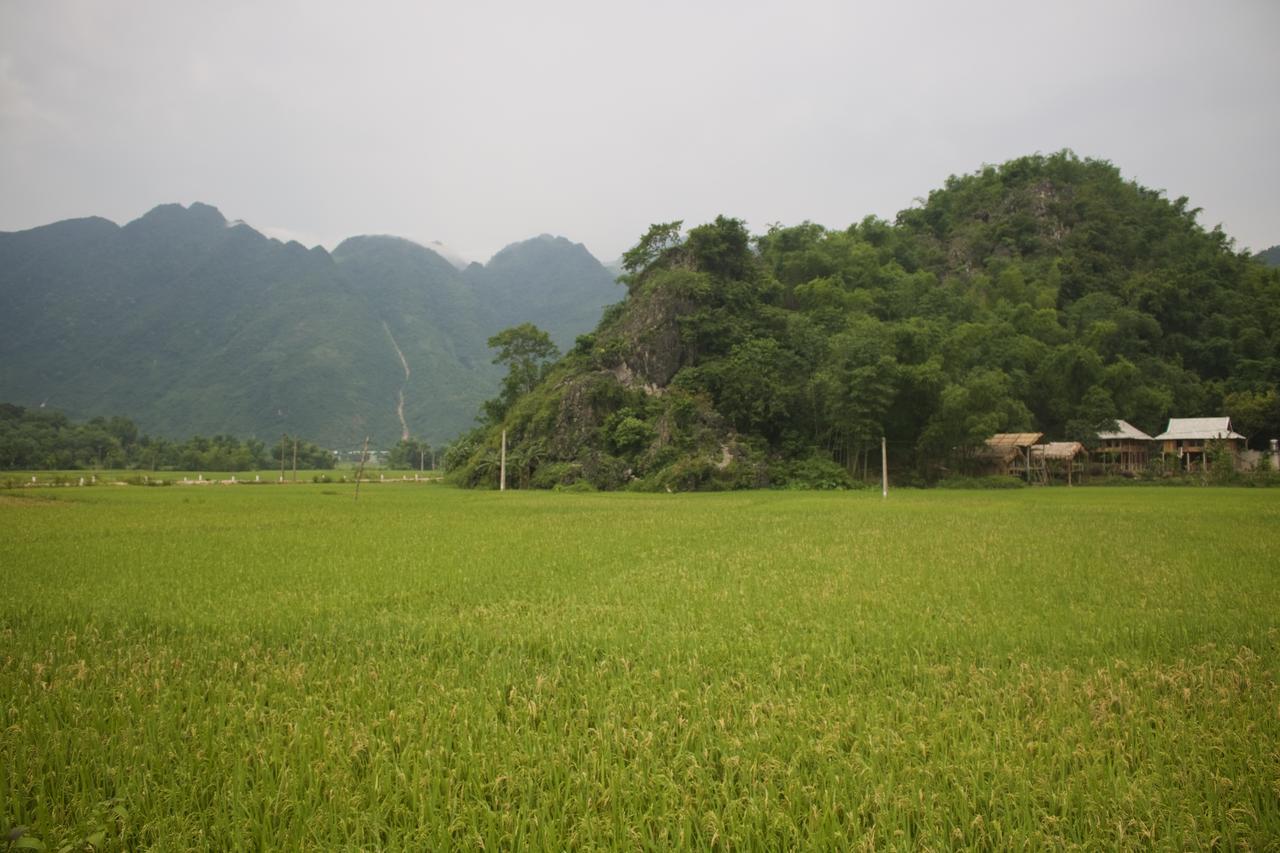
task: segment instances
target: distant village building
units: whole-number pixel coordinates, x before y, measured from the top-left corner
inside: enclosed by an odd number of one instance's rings
[[[1107,470],[1134,473],[1141,471],[1148,463],[1152,437],[1124,420],[1119,420],[1115,431],[1100,431],[1097,435],[1100,444],[1094,452],[1095,457],[1099,459]]]
[[[1073,485],[1075,472],[1083,467],[1081,463],[1087,458],[1087,450],[1081,442],[1069,441],[1071,442],[1052,442],[1036,445],[1031,448],[1031,457],[1032,471],[1040,477],[1042,482],[1047,484],[1055,471],[1063,472],[1068,485]]]
[[[1009,433],[994,435],[975,451],[974,459],[985,473],[1001,475],[1025,475],[1030,483],[1032,476],[1032,464],[1031,449],[1043,437],[1043,433]]]
[[[1233,431],[1228,417],[1213,417],[1209,418],[1171,418],[1165,432],[1155,437],[1155,441],[1161,442],[1162,455],[1176,455],[1185,469],[1190,470],[1198,461],[1202,468],[1207,468],[1207,451],[1212,443],[1219,443],[1235,459],[1245,447],[1245,437]]]

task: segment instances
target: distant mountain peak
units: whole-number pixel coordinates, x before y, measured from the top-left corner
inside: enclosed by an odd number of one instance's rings
[[[472,261],[456,250],[444,243],[438,240],[429,242],[428,247],[451,263],[456,269],[461,270],[466,268]]]
[[[199,202],[193,202],[189,207],[185,207],[179,203],[164,203],[153,208],[136,221],[145,222],[170,221],[189,221],[204,224],[215,224],[221,227],[227,225],[227,221],[218,208]]]
[[[510,243],[494,254],[487,264],[502,263],[524,255],[550,252],[555,254],[590,256],[594,263],[594,259],[583,244],[574,242],[564,237],[546,233],[520,241]]]

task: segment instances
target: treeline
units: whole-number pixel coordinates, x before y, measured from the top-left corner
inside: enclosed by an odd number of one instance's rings
[[[1280,272],[1235,249],[1222,230],[1202,228],[1188,203],[1124,180],[1113,165],[1064,153],[1027,157],[950,180],[892,223],[871,217],[840,231],[805,222],[752,237],[739,220],[722,217],[686,231],[679,221],[654,226],[624,258],[628,296],[560,362],[539,369],[546,377],[530,391],[489,409],[490,425],[468,436],[454,457],[454,476],[463,484],[492,482],[498,433],[507,429],[513,484],[552,485],[583,481],[600,488],[709,488],[833,481],[865,470],[868,452],[887,436],[893,470],[924,481],[968,470],[973,449],[996,432],[1032,430],[1092,445],[1099,427],[1122,418],[1155,435],[1170,417],[1228,415],[1255,447],[1280,433]]]
[[[181,442],[142,434],[136,424],[126,417],[95,418],[76,424],[59,411],[0,403],[0,470],[118,470],[245,471],[278,469],[281,463],[282,442],[268,443],[255,439],[241,440],[233,436],[193,437]],[[334,467],[333,453],[311,442],[297,439],[297,466],[301,469],[330,469]],[[286,436],[283,442],[286,467],[293,467],[295,438]]]

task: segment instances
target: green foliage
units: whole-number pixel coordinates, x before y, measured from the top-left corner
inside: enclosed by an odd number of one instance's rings
[[[488,346],[497,351],[492,363],[504,366],[507,371],[498,397],[485,403],[484,410],[490,422],[499,422],[520,397],[530,392],[533,388],[546,374],[559,352],[547,333],[530,323],[524,323],[504,330],[488,339]]]
[[[555,374],[555,386],[531,389],[538,419],[513,410],[502,422],[525,440],[546,441],[546,463],[577,462],[599,453],[625,458],[644,485],[665,488],[719,488],[759,483],[759,476],[718,468],[724,446],[756,447],[783,480],[791,462],[830,457],[855,482],[877,479],[869,458],[885,436],[896,476],[915,482],[967,470],[975,448],[996,431],[1033,431],[1094,446],[1097,432],[1123,419],[1154,435],[1170,416],[1232,415],[1258,440],[1280,429],[1275,393],[1280,377],[1280,273],[1235,250],[1221,231],[1201,228],[1186,199],[1171,199],[1123,179],[1114,165],[1064,152],[1026,157],[957,177],[891,222],[870,218],[837,232],[812,223],[772,227],[753,241],[740,221],[722,216],[682,233],[682,222],[655,225],[626,257],[630,295]],[[698,402],[695,417],[676,417],[677,399]],[[590,387],[592,398],[563,390]]]
[[[1258,437],[1280,437],[1280,393],[1274,387],[1261,391],[1235,391],[1226,395],[1223,402],[1224,413],[1232,419],[1232,425],[1236,431],[1251,439]],[[1260,446],[1265,447],[1266,442],[1259,442]]]
[[[399,440],[389,451],[386,463],[388,468],[395,469],[424,470],[433,466],[433,451],[431,445],[426,440],[413,438]]]
[[[655,429],[648,423],[626,410],[622,410],[610,418],[606,425],[609,446],[614,452],[626,457],[635,455],[648,447],[655,437]]]
[[[83,424],[74,424],[63,413],[47,409],[31,409],[0,402],[0,470],[77,470],[132,469],[229,472],[272,469],[280,465],[282,444],[277,442],[268,447],[262,440],[220,435],[209,438],[197,435],[180,442],[144,435],[127,417],[94,418]],[[297,439],[297,467],[309,470],[333,468],[333,453],[313,443]],[[292,467],[295,438],[283,437],[285,464]]]
[[[782,488],[822,490],[849,489],[857,485],[846,469],[829,458],[816,455],[807,458],[787,461],[774,465],[770,471],[771,485]]]
[[[653,224],[636,246],[625,252],[622,258],[622,265],[629,275],[634,276],[649,269],[660,259],[668,256],[680,247],[683,241],[681,236],[682,220],[673,222]]]
[[[941,480],[936,484],[941,488],[967,490],[1001,490],[1027,488],[1027,484],[1024,479],[1013,476],[992,475],[975,477],[963,476],[954,476]]]

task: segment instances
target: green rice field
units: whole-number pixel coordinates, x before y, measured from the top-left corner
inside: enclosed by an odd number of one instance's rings
[[[1240,489],[1044,488],[994,492],[933,491],[666,495],[466,492],[435,484],[366,484],[355,502],[352,485],[17,489],[0,493],[0,834],[23,825],[17,845],[119,850],[782,849],[1280,849],[1280,491]]]

